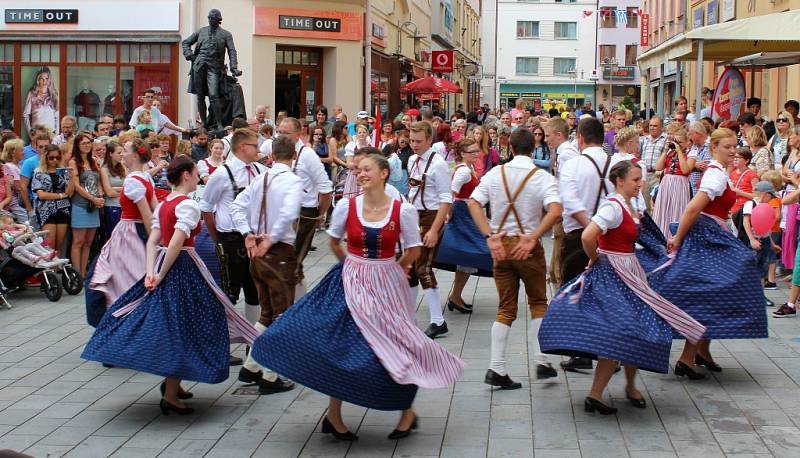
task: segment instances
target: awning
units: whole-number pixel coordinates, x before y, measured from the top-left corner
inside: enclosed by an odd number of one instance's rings
[[[800,52],[800,39],[793,39],[800,28],[800,9],[736,20],[698,28],[676,36],[637,57],[638,65],[644,69],[651,68],[668,60],[693,60],[697,59],[698,42],[703,40],[703,61],[728,61],[759,52]]]
[[[759,70],[786,66],[791,65],[800,64],[800,52],[762,52],[746,56],[722,63],[723,66],[729,66],[743,68],[754,68]]]

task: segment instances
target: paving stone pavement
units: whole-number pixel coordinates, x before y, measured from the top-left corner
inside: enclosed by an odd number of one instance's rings
[[[529,328],[521,318],[512,328],[507,357],[511,376],[523,383],[522,390],[495,392],[482,382],[489,358],[490,329],[498,300],[491,279],[470,279],[464,298],[476,305],[473,315],[445,312],[451,333],[437,341],[468,363],[464,376],[450,389],[420,390],[415,406],[420,417],[420,430],[402,441],[389,441],[386,437],[398,419],[398,413],[374,411],[351,405],[344,406],[345,423],[361,437],[357,443],[340,443],[319,431],[328,400],[319,393],[300,387],[290,392],[262,397],[235,393],[238,367],[231,368],[231,378],[218,385],[186,384],[196,396],[190,403],[198,411],[192,416],[160,415],[158,377],[121,368],[108,369],[79,357],[93,330],[85,323],[83,297],[66,296],[58,303],[50,303],[35,289],[11,295],[12,310],[0,310],[0,449],[9,448],[35,456],[112,457],[247,457],[337,456],[390,457],[630,457],[800,456],[800,343],[797,319],[769,319],[770,339],[714,342],[712,351],[724,371],[694,383],[669,375],[641,373],[638,381],[649,407],[640,411],[625,402],[623,376],[614,376],[606,394],[620,410],[615,417],[583,413],[582,403],[591,383],[592,373],[559,373],[558,379],[534,380]],[[333,264],[325,235],[320,233],[306,263],[308,282],[317,282]],[[421,294],[417,317],[420,328],[427,325],[428,311]],[[787,300],[788,288],[783,282],[778,290],[767,293],[777,303]],[[452,281],[451,273],[441,272],[443,298]],[[683,345],[677,341],[673,348],[673,363]],[[234,353],[243,356],[244,346],[234,346]]]

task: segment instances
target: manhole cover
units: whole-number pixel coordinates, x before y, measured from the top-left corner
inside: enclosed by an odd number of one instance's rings
[[[235,395],[253,396],[257,396],[259,395],[259,391],[257,386],[252,386],[254,387],[241,387],[234,390],[232,394]]]

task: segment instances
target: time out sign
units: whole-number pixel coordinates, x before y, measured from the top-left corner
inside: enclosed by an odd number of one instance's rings
[[[14,23],[61,23],[78,24],[78,9],[5,9],[5,23],[9,24]]]
[[[364,14],[355,12],[328,10],[319,10],[295,8],[276,8],[256,6],[253,8],[254,14],[254,36],[268,36],[323,39],[361,41],[364,37]]]
[[[279,15],[279,28],[284,29],[335,32],[340,32],[341,28],[341,20],[334,18],[309,17],[299,16]]]

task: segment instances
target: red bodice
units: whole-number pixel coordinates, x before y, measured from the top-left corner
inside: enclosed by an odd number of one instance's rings
[[[179,196],[171,200],[164,200],[159,209],[159,220],[162,242],[162,246],[167,247],[169,244],[175,231],[175,226],[178,220],[176,213],[176,208],[181,202],[191,198],[185,196]],[[197,226],[192,230],[190,235],[184,242],[183,247],[195,247],[194,238],[200,231],[202,226],[202,222],[198,222]]]
[[[208,159],[203,159],[203,160],[206,164],[208,168],[209,174],[209,176],[213,174],[217,168],[217,167],[212,164]]]
[[[141,220],[142,216],[137,204],[127,197],[123,191],[120,195],[121,219],[126,220]],[[134,179],[140,182],[146,189],[144,198],[149,204],[153,198],[154,192],[154,188],[151,182],[144,178],[137,176],[132,176],[128,179]]]
[[[375,228],[365,227],[358,218],[356,198],[349,198],[349,206],[346,227],[348,252],[359,257],[375,259],[385,259],[394,257],[396,247],[400,237],[400,214],[401,202],[397,200],[393,201],[389,220],[382,228]]]
[[[463,184],[460,190],[455,196],[455,198],[460,199],[469,199],[471,195],[474,190],[478,185],[480,181],[475,174],[471,172],[471,180],[468,182]],[[456,170],[461,167],[469,167],[465,164],[461,164],[456,167]],[[453,175],[454,177],[455,170]]]
[[[703,212],[717,217],[724,220],[728,218],[730,210],[736,202],[737,196],[735,192],[732,189],[729,183],[726,183],[725,190],[722,195],[717,197],[708,204],[703,211]],[[721,170],[719,167],[711,165],[707,168],[713,168]]]
[[[631,215],[625,207],[625,205],[615,198],[610,198],[607,200],[615,202],[621,207],[623,216],[622,223],[617,227],[612,229],[608,229],[605,234],[599,235],[599,248],[603,250],[624,253],[632,253],[634,250],[634,242],[638,235],[638,226]]]

